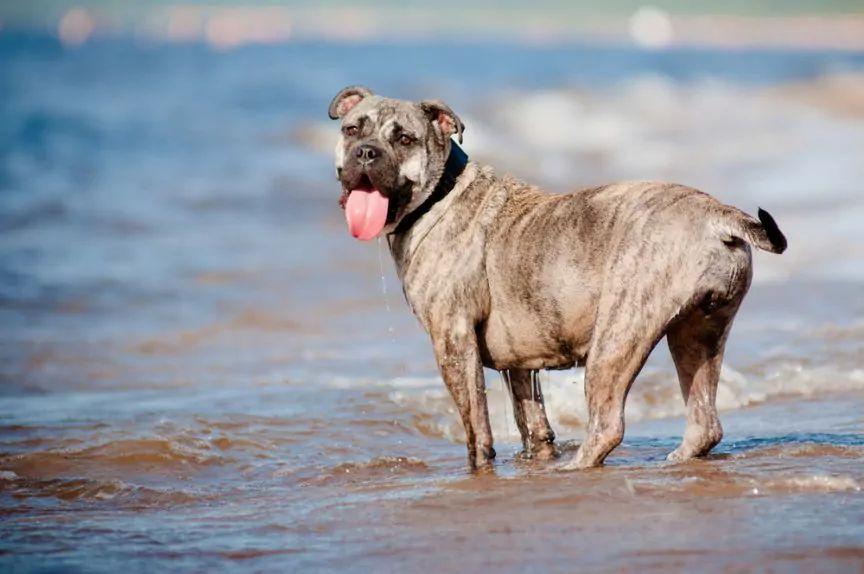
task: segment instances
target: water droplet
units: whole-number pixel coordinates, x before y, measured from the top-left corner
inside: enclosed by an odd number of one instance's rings
[[[389,300],[386,277],[384,269],[384,260],[382,252],[382,240],[379,235],[378,242],[378,258],[382,292],[383,297],[388,320],[388,331],[392,343],[396,344],[395,334],[395,330],[393,326],[393,322],[392,312]]]
[[[501,378],[502,388],[504,392],[503,410],[504,416],[504,423],[505,437],[509,438],[511,434],[510,421],[510,417],[507,406],[512,397],[512,389],[509,371],[503,370],[499,372]]]

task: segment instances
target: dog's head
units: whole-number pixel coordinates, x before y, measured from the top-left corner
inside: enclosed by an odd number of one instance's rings
[[[442,174],[451,148],[450,137],[456,134],[461,144],[464,127],[458,116],[443,102],[435,100],[412,102],[381,97],[362,87],[353,86],[340,90],[329,106],[329,118],[342,120],[341,133],[335,149],[337,177],[342,185],[341,205],[348,210],[349,227],[356,238],[367,239],[394,230],[402,218],[422,204],[435,188]]]

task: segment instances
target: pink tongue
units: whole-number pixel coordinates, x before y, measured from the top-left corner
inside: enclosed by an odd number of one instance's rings
[[[350,193],[345,206],[346,217],[351,234],[358,239],[366,241],[376,237],[382,230],[386,222],[389,200],[376,190],[368,190],[356,189]]]

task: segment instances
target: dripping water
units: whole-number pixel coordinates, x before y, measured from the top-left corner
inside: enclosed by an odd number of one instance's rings
[[[540,382],[539,378],[540,376],[540,370],[532,370],[530,375],[531,385],[531,401],[536,403],[537,399],[538,401]],[[533,443],[534,439],[533,434],[533,430],[529,430],[529,440]]]
[[[540,376],[539,371],[536,370],[531,372],[531,383],[532,401],[536,402],[538,397],[539,377]]]
[[[511,399],[512,395],[512,388],[509,373],[506,369],[499,372],[504,393],[503,410],[505,422],[504,423],[504,427],[507,438],[509,438],[511,434],[510,421],[510,417],[508,413],[508,403]]]
[[[550,371],[545,369],[542,373],[540,369],[532,371],[531,376],[531,384],[532,400],[536,402],[540,402],[543,391],[543,381],[545,377],[546,388],[548,391],[550,380]],[[539,408],[548,418],[548,412],[544,401]]]
[[[392,310],[390,305],[385,272],[384,267],[384,260],[382,252],[382,239],[379,235],[377,242],[378,242],[378,257],[379,269],[381,280],[381,287],[387,316],[388,326],[388,333],[392,343],[396,344],[395,334],[395,330],[393,326],[393,319]]]

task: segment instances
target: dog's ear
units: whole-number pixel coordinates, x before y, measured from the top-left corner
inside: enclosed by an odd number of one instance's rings
[[[445,137],[449,137],[456,134],[459,143],[461,144],[463,140],[462,135],[465,127],[461,120],[448,105],[439,100],[425,100],[419,103],[422,110],[429,116],[430,120],[438,124]]]
[[[341,90],[333,99],[330,104],[328,112],[331,119],[339,119],[343,117],[354,107],[365,98],[373,95],[373,91],[361,86],[350,86]]]

